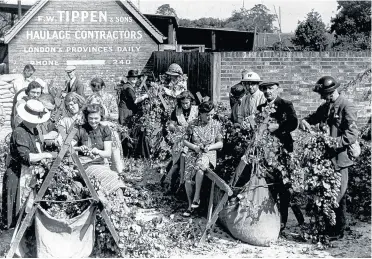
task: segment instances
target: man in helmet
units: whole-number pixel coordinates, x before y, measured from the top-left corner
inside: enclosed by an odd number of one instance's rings
[[[257,112],[257,107],[262,104],[266,103],[266,99],[262,91],[259,90],[259,83],[262,82],[258,74],[253,72],[243,71],[241,84],[245,86],[246,91],[246,95],[242,98],[241,103],[240,110],[238,114],[238,122],[241,123],[245,118],[254,114]]]
[[[300,127],[305,130],[309,130],[311,129],[310,125],[318,124],[323,129],[329,127],[329,134],[333,137],[337,138],[337,145],[334,149],[334,157],[332,160],[335,166],[335,169],[341,173],[341,188],[338,197],[339,207],[335,209],[336,217],[336,226],[328,226],[328,233],[333,239],[342,238],[346,223],[345,212],[346,214],[346,204],[345,193],[347,188],[348,178],[348,169],[353,163],[348,154],[348,147],[356,142],[358,134],[356,123],[356,115],[352,103],[339,94],[337,88],[341,85],[332,76],[322,76],[317,82],[313,90],[314,91],[320,94],[321,99],[326,101],[313,113],[304,118],[300,123]]]

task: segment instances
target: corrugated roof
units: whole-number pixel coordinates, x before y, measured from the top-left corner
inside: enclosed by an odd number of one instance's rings
[[[4,35],[4,43],[8,44],[13,38],[31,19],[49,0],[39,0],[23,15],[21,19],[17,21],[15,25]],[[118,1],[121,3],[127,8],[129,12],[136,17],[149,32],[159,43],[163,43],[163,41],[166,37],[142,14],[131,1],[127,0]]]

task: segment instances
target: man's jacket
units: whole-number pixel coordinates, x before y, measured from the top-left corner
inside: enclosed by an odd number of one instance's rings
[[[279,125],[279,128],[272,133],[277,137],[278,137],[284,148],[289,152],[293,152],[293,139],[290,133],[295,130],[298,125],[298,121],[296,113],[294,108],[292,102],[283,99],[278,96],[273,103],[274,107],[276,111],[270,115],[275,119]],[[260,113],[268,105],[267,101],[266,103],[262,104],[257,107],[257,109]]]
[[[330,136],[337,138],[338,148],[335,149],[336,154],[335,158],[337,166],[341,168],[347,167],[352,165],[353,161],[349,157],[347,153],[347,147],[352,144],[356,142],[358,135],[357,127],[355,122],[356,120],[356,116],[354,108],[351,102],[347,100],[347,99],[340,95],[334,103],[325,103],[320,106],[315,112],[309,115],[304,119],[312,125],[318,124],[322,125],[327,124],[330,129]]]

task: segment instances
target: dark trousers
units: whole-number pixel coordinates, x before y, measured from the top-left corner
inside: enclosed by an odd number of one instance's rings
[[[287,222],[288,218],[288,209],[290,206],[297,220],[300,225],[304,223],[304,218],[300,208],[298,204],[290,204],[291,198],[291,194],[287,186],[285,186],[281,180],[279,180],[273,181],[273,179],[267,177],[266,179],[268,184],[274,184],[269,186],[269,189],[273,197],[276,202],[279,202],[279,210],[281,217],[281,224],[285,226]]]

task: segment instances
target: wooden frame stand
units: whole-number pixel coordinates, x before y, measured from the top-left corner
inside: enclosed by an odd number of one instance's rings
[[[66,153],[71,147],[71,142],[73,138],[77,132],[77,128],[73,127],[66,138],[62,147],[57,157],[53,163],[45,179],[42,184],[40,189],[36,195],[35,199],[32,205],[31,209],[27,209],[26,205],[27,201],[25,203],[20,214],[16,227],[14,231],[13,238],[8,251],[5,258],[12,258],[14,255],[25,232],[30,225],[32,221],[37,208],[37,203],[41,200],[50,184],[60,164]],[[100,203],[98,195],[90,181],[76,153],[72,151],[72,159],[77,166],[79,171],[91,194],[93,199],[96,203]],[[104,219],[111,234],[117,245],[119,240],[119,237],[108,215],[106,210],[102,206],[101,215]],[[22,219],[24,213],[27,213],[23,220]]]

